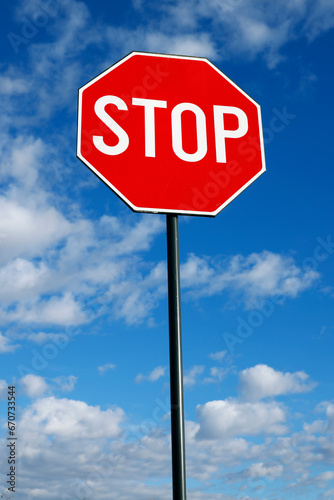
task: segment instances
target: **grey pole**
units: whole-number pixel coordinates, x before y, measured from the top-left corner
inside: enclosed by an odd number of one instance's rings
[[[181,318],[180,279],[179,248],[178,221],[178,216],[167,214],[166,218],[167,232],[167,255],[168,277],[169,332],[170,360],[170,387],[171,409],[171,434],[172,456],[173,494],[173,500],[186,500],[186,485],[185,452],[184,415],[183,386],[182,353]]]

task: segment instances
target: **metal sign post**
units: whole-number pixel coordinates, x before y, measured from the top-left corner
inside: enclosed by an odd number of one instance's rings
[[[178,222],[178,215],[166,215],[167,235],[167,253],[168,277],[169,330],[170,360],[170,388],[171,410],[171,434],[172,456],[173,494],[173,500],[186,500],[186,485],[185,452],[184,417],[183,384],[182,354],[181,319],[180,280],[179,247]]]

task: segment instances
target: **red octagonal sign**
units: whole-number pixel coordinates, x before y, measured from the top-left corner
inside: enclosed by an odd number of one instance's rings
[[[79,89],[78,137],[77,156],[135,211],[143,212],[214,216],[261,174],[265,171],[265,167],[260,106],[209,61],[203,58],[133,52]]]

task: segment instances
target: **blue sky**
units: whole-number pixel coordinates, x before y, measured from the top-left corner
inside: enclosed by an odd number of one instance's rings
[[[0,462],[2,493],[6,493],[7,454],[7,385],[16,384],[18,404],[18,467],[17,500],[104,499],[171,499],[167,294],[165,216],[134,213],[76,158],[77,90],[81,86],[133,50],[205,56],[262,106],[267,171],[215,218],[179,217],[180,240],[188,498],[196,500],[268,499],[275,500],[306,499],[317,500],[334,499],[333,304],[334,293],[333,174],[333,70],[331,60],[333,49],[334,5],[328,0],[298,0],[277,2],[241,0],[131,1],[104,4],[71,0],[5,2],[1,19],[0,132],[1,163],[0,274],[0,381],[1,409]]]

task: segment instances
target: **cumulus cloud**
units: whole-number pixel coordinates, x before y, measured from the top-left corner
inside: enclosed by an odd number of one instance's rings
[[[182,286],[192,288],[185,296],[194,297],[212,296],[226,290],[242,298],[247,308],[254,308],[263,302],[266,298],[279,296],[293,298],[313,285],[319,277],[319,272],[303,269],[297,266],[291,257],[287,257],[267,251],[259,253],[254,253],[247,256],[236,255],[221,261],[214,259],[206,259],[190,254],[187,261],[181,268],[181,276],[184,281]]]
[[[244,370],[239,375],[239,388],[244,398],[253,401],[259,400],[270,396],[273,397],[280,395],[288,394],[303,393],[311,391],[316,385],[315,383],[309,380],[309,376],[305,372],[301,371],[293,373],[287,372],[284,373],[276,370],[264,364],[260,364]]]
[[[147,375],[145,375],[141,373],[139,374],[135,377],[135,381],[136,383],[140,383],[144,381],[154,382],[158,380],[160,378],[164,376],[167,368],[165,367],[159,366],[155,368]]]
[[[211,282],[211,280],[215,278],[216,274],[216,270],[214,266],[207,260],[192,253],[189,254],[186,262],[181,264],[180,273],[181,271],[182,286],[186,288],[197,287],[201,285],[206,285]]]
[[[82,311],[81,306],[76,300],[71,293],[66,293],[62,296],[54,296],[48,299],[35,300],[31,301],[23,301],[17,305],[14,309],[3,309],[0,313],[0,322],[5,323],[11,321],[19,321],[22,323],[27,323],[53,325],[66,325],[81,324],[87,322],[87,315]]]
[[[1,334],[1,331],[0,333],[0,353],[14,352],[18,347],[21,347],[18,345],[12,344],[9,338]]]
[[[58,240],[54,240],[52,246],[53,264],[41,261],[37,262],[21,257],[12,259],[0,269],[1,296],[3,305],[0,319],[3,323],[19,319],[36,324],[81,324],[88,320],[90,310],[94,315],[108,306],[116,317],[130,324],[137,324],[152,318],[153,311],[167,292],[166,279],[166,262],[149,265],[144,264],[138,256],[139,252],[146,251],[164,227],[159,217],[153,224],[144,217],[132,226],[126,225],[126,231],[120,231],[121,220],[105,216],[94,226],[88,221],[82,220],[75,225],[75,229],[65,240],[65,245],[54,250]],[[246,256],[233,256],[222,262],[218,259],[206,259],[191,254],[181,268],[181,282],[185,298],[192,299],[220,294],[225,291],[242,300],[247,308],[257,307],[267,298],[276,296],[293,298],[314,284],[319,276],[317,272],[300,269],[290,258],[268,252]],[[83,313],[83,300],[102,288],[104,292],[97,295],[89,308]],[[82,295],[79,303],[75,293]],[[14,301],[18,298],[22,300],[19,304]],[[86,260],[88,249],[90,257]]]
[[[257,478],[260,477],[267,477],[273,479],[282,475],[283,469],[283,464],[267,465],[262,462],[257,462],[259,463],[254,463],[249,466],[245,470],[243,474],[247,477]]]
[[[35,264],[25,259],[17,258],[9,263],[0,270],[0,295],[2,302],[11,302],[22,299],[28,299],[31,293],[31,290],[37,290],[41,286],[42,282],[46,280],[48,276],[47,269],[44,263]]]
[[[20,426],[21,432],[25,432],[31,427],[38,431],[44,435],[70,438],[95,439],[103,437],[107,437],[114,438],[120,435],[121,431],[120,426],[124,418],[124,411],[120,408],[102,410],[97,406],[91,406],[82,401],[67,399],[59,399],[52,397],[39,399],[23,410]]]
[[[20,385],[24,393],[29,397],[34,398],[42,396],[47,390],[48,386],[43,377],[36,375],[32,374],[28,374],[19,380]]]
[[[253,403],[247,402],[245,403],[230,399],[232,400],[225,400],[211,401],[202,405],[197,405],[197,416],[200,426],[197,435],[198,439],[218,439],[235,436],[244,436],[264,434],[274,435],[283,434],[286,430],[285,424],[286,418],[285,411],[281,406],[274,402],[268,403],[259,402]]]
[[[68,220],[53,207],[47,206],[26,206],[20,202],[6,197],[0,197],[0,209],[2,216],[0,223],[0,232],[3,236],[1,258],[2,263],[8,262],[8,260],[16,257],[25,258],[40,257],[46,249],[59,243],[59,241],[68,235],[72,227]],[[39,230],[42,226],[43,231]]]
[[[25,411],[20,422],[20,440],[22,448],[20,455],[20,491],[29,499],[37,494],[35,481],[38,476],[38,495],[42,498],[49,498],[55,500],[61,498],[84,498],[90,496],[103,500],[109,498],[111,490],[126,500],[136,491],[136,497],[140,500],[158,497],[166,500],[170,495],[170,483],[160,484],[160,478],[170,477],[170,449],[167,438],[164,434],[157,432],[146,435],[138,441],[125,442],[118,434],[117,415],[101,411],[98,407],[84,406],[73,407],[70,400],[58,400],[57,410],[52,422],[52,414],[40,413],[36,405]],[[146,484],[146,477],[157,478],[157,485]],[[74,433],[68,428],[64,434],[59,427],[63,424],[73,428]],[[48,406],[51,402],[42,399],[41,405]],[[79,421],[79,432],[75,431]],[[148,467],[143,469],[143,462]]]
[[[318,484],[319,487],[326,487],[328,482],[333,480],[334,478],[334,471],[325,471],[325,472],[318,474],[314,479]]]
[[[205,367],[201,365],[195,365],[190,369],[185,371],[183,379],[184,386],[188,387],[192,387],[196,384],[198,380],[198,376],[202,374],[204,371]]]
[[[5,265],[0,271],[0,279],[6,284],[2,289],[4,300],[11,304],[15,297],[21,297],[21,304],[2,311],[3,322],[19,318],[26,322],[45,324],[79,324],[87,321],[88,317],[72,293],[45,299],[41,298],[43,293],[56,293],[69,288],[80,293],[83,289],[91,295],[103,285],[104,293],[95,298],[92,305],[95,313],[109,305],[115,316],[131,324],[141,323],[151,317],[154,309],[167,292],[166,281],[166,262],[161,262],[151,266],[142,267],[139,259],[134,256],[139,252],[147,250],[156,235],[161,232],[163,226],[159,218],[156,224],[148,224],[144,218],[126,231],[123,239],[119,231],[119,221],[115,218],[105,219],[95,228],[95,240],[89,229],[85,232],[84,227],[68,238],[66,246],[58,252],[57,268],[49,268],[42,262],[34,263],[26,259],[18,258]],[[191,254],[181,268],[181,281],[185,298],[192,299],[220,294],[225,291],[242,300],[247,308],[257,307],[268,297],[288,297],[293,298],[314,284],[319,276],[317,272],[303,270],[296,265],[292,259],[267,252],[246,257],[236,256],[221,262],[217,259],[208,260]],[[81,262],[90,246],[90,262],[83,267]],[[37,299],[24,302],[31,294],[35,294]],[[107,247],[106,241],[107,233],[110,239]],[[102,238],[102,227],[107,231]],[[132,258],[125,257],[133,252]]]
[[[44,243],[38,244],[38,238],[34,239],[34,232],[21,241],[23,231],[18,226],[15,230],[19,240],[14,244],[15,237],[5,238],[8,249],[7,261],[0,269],[0,276],[2,307],[0,321],[5,322],[19,320],[27,323],[46,324],[79,324],[88,320],[88,311],[94,315],[108,306],[115,316],[131,324],[145,321],[166,293],[166,266],[164,262],[149,266],[143,263],[138,254],[148,250],[155,238],[164,228],[161,217],[150,219],[142,217],[130,224],[127,219],[121,220],[114,217],[104,216],[95,224],[83,219],[69,224],[70,234],[54,234],[47,243],[50,248],[45,250]],[[48,227],[55,227],[51,219],[41,225]],[[30,223],[23,218],[24,228],[29,230]],[[45,255],[37,261],[31,257],[38,257],[43,250]],[[94,297],[87,310],[87,298]],[[84,300],[87,313],[82,311]],[[5,260],[6,248],[5,248],[2,255]],[[36,217],[35,223],[43,222]],[[36,253],[28,254],[33,248]],[[49,211],[43,209],[44,216]],[[59,245],[60,235],[63,244]],[[15,258],[16,253],[23,255]],[[30,237],[34,240],[30,246]],[[102,289],[104,294],[97,294]],[[80,293],[80,301],[76,298]]]
[[[131,324],[145,321],[166,291],[166,266],[164,262],[148,266],[137,255],[148,250],[155,238],[165,228],[160,216],[153,219],[142,217],[130,222],[127,218],[121,220],[115,217],[103,216],[94,224],[86,219],[78,219],[74,222],[70,222],[57,211],[47,206],[41,206],[39,210],[17,205],[18,202],[3,198],[3,203],[17,214],[13,217],[5,209],[0,228],[4,237],[2,257],[4,262],[0,270],[0,296],[2,304],[0,319],[3,323],[20,319],[24,322],[40,324],[80,324],[89,319],[83,311],[82,302],[94,296],[89,312],[96,314],[108,304],[115,316]],[[46,231],[40,231],[38,226],[46,227]],[[80,302],[76,298],[80,293]],[[97,294],[102,289],[104,294]]]
[[[150,267],[149,272],[141,272],[138,260],[132,262],[128,262],[124,272],[122,280],[117,280],[108,290],[103,297],[107,303],[111,303],[113,311],[116,317],[123,320],[129,324],[138,324],[149,319],[153,320],[152,315],[154,310],[158,305],[162,297],[166,295],[167,290],[166,273],[166,263],[162,262]],[[147,263],[144,267],[147,269]],[[148,322],[150,325],[153,321]]]
[[[325,432],[330,432],[330,433],[334,432],[334,403],[326,401],[321,403],[317,406],[317,412],[324,412],[327,420],[317,420],[308,425],[309,424],[305,424],[304,428],[308,433]]]
[[[144,251],[149,249],[157,234],[161,233],[165,227],[162,217],[157,216],[153,218],[143,216],[131,224],[129,220],[121,220],[114,217],[103,215],[100,221],[101,230],[106,230],[111,237],[113,242],[112,253],[115,255],[126,255],[131,254],[135,251]]]
[[[81,402],[67,399],[43,398],[24,409],[20,424],[21,460],[21,489],[29,499],[35,492],[35,478],[39,478],[39,493],[44,499],[49,488],[51,492],[50,499],[55,500],[63,495],[83,497],[94,493],[94,497],[104,500],[110,493],[110,487],[126,500],[132,498],[134,489],[139,500],[157,497],[167,500],[170,496],[170,452],[169,431],[159,427],[146,428],[141,438],[128,440],[119,435],[125,416],[123,412],[109,414],[98,407]],[[259,404],[267,410],[260,409],[258,402],[252,405],[253,410],[236,401],[229,401],[229,411],[234,410],[225,429],[217,429],[217,415],[206,424],[210,427],[214,423],[210,436],[199,436],[204,420],[186,422],[187,458],[187,471],[189,478],[197,481],[211,481],[213,477],[223,478],[228,483],[235,479],[243,486],[250,481],[268,477],[273,488],[288,484],[292,492],[296,493],[306,484],[324,485],[331,477],[328,467],[329,452],[334,450],[332,442],[323,435],[318,438],[307,435],[303,432],[285,438],[275,434],[277,427],[284,426],[284,418],[274,414],[275,405]],[[315,482],[308,473],[314,462],[323,467],[323,472]],[[189,493],[196,498],[216,498],[189,486]],[[236,436],[240,433],[257,436],[255,440]],[[291,476],[299,477],[297,485],[291,483]],[[220,420],[224,422],[227,413],[220,412]],[[32,477],[32,470],[39,474]],[[143,462],[148,466],[143,469]],[[47,474],[52,469],[52,476]]]
[[[4,155],[0,164],[1,173],[9,182],[15,180],[21,189],[34,188],[38,178],[38,172],[43,162],[43,158],[47,153],[47,147],[41,138],[35,138],[32,136],[18,135],[15,139],[5,134],[0,142],[0,146]]]

